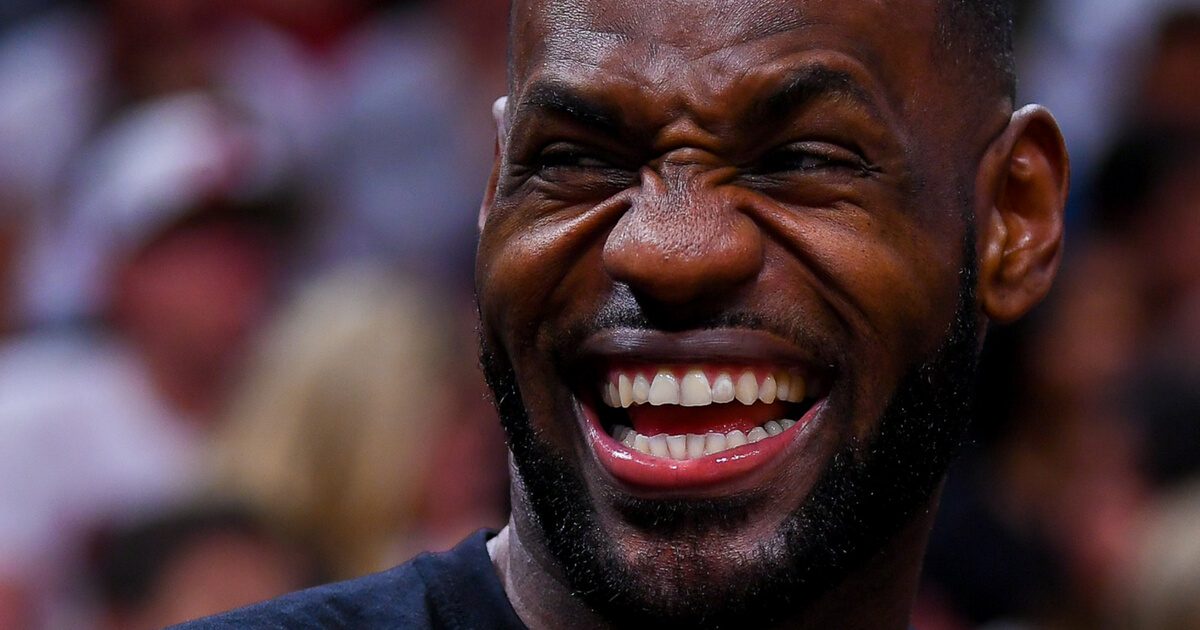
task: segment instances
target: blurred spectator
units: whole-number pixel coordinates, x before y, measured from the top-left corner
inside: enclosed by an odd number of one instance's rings
[[[57,251],[60,275],[45,275],[47,294],[63,296],[63,312],[87,313],[95,318],[91,326],[47,331],[21,337],[0,348],[0,582],[12,584],[30,597],[37,627],[87,628],[89,615],[76,595],[84,534],[96,520],[141,509],[175,496],[203,480],[201,465],[208,432],[236,371],[246,342],[270,306],[279,254],[290,216],[256,174],[252,150],[235,117],[204,96],[185,95],[134,110],[99,138],[80,163],[69,204],[71,210]]]
[[[302,258],[312,274],[345,260],[369,260],[408,270],[443,288],[468,286],[476,209],[490,163],[489,101],[503,88],[503,19],[487,23],[488,38],[459,36],[437,4],[313,1],[304,4],[265,0],[105,0],[99,3],[66,3],[0,33],[0,209],[0,282],[7,252],[15,251],[16,297],[0,303],[15,308],[23,336],[0,348],[0,615],[28,613],[33,627],[87,628],[91,620],[75,594],[82,534],[93,520],[155,504],[204,479],[203,453],[257,323],[271,309],[286,228],[276,185],[298,171],[305,188],[293,191],[317,227]],[[492,494],[504,472],[503,450],[475,431],[498,433],[471,369],[472,384],[430,417],[472,412],[455,420],[460,436],[432,435],[433,459],[456,467],[453,474],[432,474],[427,479],[445,484],[437,494],[398,498],[370,510],[412,502],[423,516],[418,534],[387,533],[397,551],[362,545],[397,560],[418,549],[459,538],[464,524],[486,521],[504,504]],[[367,567],[354,539],[352,563]],[[462,42],[488,43],[461,54]]]
[[[9,0],[0,4],[0,32],[15,24],[29,18],[30,15],[44,10],[50,5],[54,4],[56,0]]]
[[[1146,124],[1177,125],[1188,120],[1196,122],[1196,87],[1200,82],[1197,76],[1195,18],[1200,9],[1199,0],[1055,0],[1041,3],[1027,21],[1026,40],[1017,48],[1020,54],[1021,100],[1043,103],[1053,111],[1062,127],[1071,156],[1075,183],[1089,184],[1107,148],[1128,128]],[[1076,197],[1075,210],[1084,210]]]
[[[1130,608],[1118,618],[1124,622],[1115,626],[1127,630],[1194,630],[1200,627],[1200,483],[1193,482],[1163,497],[1150,512],[1131,572],[1126,578],[1130,596],[1120,602]]]
[[[478,313],[473,304],[462,303],[458,317],[450,322],[457,332],[451,354],[449,382],[453,392],[444,416],[451,419],[451,423],[440,426],[431,452],[432,472],[425,481],[421,513],[422,530],[417,533],[413,547],[417,551],[445,551],[481,527],[500,528],[506,522],[509,510],[508,454],[503,433],[479,366],[477,329]]]
[[[7,149],[0,158],[0,196],[24,199],[36,221],[31,227],[35,237],[22,258],[22,317],[25,324],[35,326],[80,316],[78,312],[62,312],[61,294],[43,295],[46,274],[69,274],[77,262],[71,249],[56,250],[75,209],[67,208],[79,198],[79,190],[67,190],[87,178],[80,171],[97,167],[97,145],[112,153],[121,151],[110,138],[133,119],[151,117],[134,109],[141,103],[185,89],[210,88],[215,84],[217,40],[226,17],[218,12],[226,3],[189,0],[106,0],[98,5],[67,3],[4,32],[0,42],[0,144]]]
[[[189,92],[143,105],[114,121],[89,147],[73,170],[67,193],[68,214],[56,240],[40,252],[46,261],[39,279],[41,300],[53,313],[104,319],[138,354],[155,383],[175,407],[201,415],[210,415],[240,350],[268,308],[283,254],[283,238],[297,220],[287,201],[282,174],[261,157],[261,140],[252,124],[209,96]]]
[[[1122,273],[1106,275],[1106,285],[1116,280],[1126,316],[1111,327],[1112,336],[1123,336],[1125,349],[1108,382],[1121,408],[1137,421],[1144,449],[1142,460],[1148,479],[1162,487],[1200,472],[1200,427],[1200,359],[1200,234],[1200,128],[1138,129],[1116,147],[1103,168],[1096,194],[1096,236],[1089,248],[1094,251],[1102,247]]]
[[[177,92],[216,87],[216,75],[222,36],[230,18],[228,0],[99,0],[98,4],[108,42],[109,64],[117,99],[127,102],[138,102]]]
[[[1159,21],[1148,62],[1139,85],[1138,109],[1131,117],[1136,126],[1176,127],[1200,130],[1200,3],[1182,3],[1163,14]]]
[[[316,270],[350,261],[378,262],[468,288],[475,240],[475,219],[490,165],[494,133],[490,121],[490,102],[504,90],[504,47],[485,63],[466,55],[467,39],[458,37],[440,2],[397,2],[383,8],[373,1],[306,0],[237,0],[238,9],[253,19],[241,22],[230,38],[223,82],[248,107],[285,129],[296,155],[305,167],[308,199],[317,221],[310,265]],[[486,41],[504,40],[506,19],[489,22],[476,13],[465,22],[492,34]],[[489,81],[486,97],[476,93],[482,68],[499,69],[500,82]],[[505,0],[488,0],[506,10]]]
[[[490,101],[505,90],[505,0],[461,0],[455,3],[310,0],[302,3],[276,0],[105,0],[101,3],[63,6],[0,34],[0,144],[11,149],[0,157],[0,190],[17,181],[32,204],[37,242],[35,257],[22,277],[21,310],[26,323],[60,322],[79,314],[65,311],[61,293],[46,296],[47,275],[65,274],[80,264],[61,243],[66,181],[97,134],[144,101],[202,88],[256,118],[268,137],[260,158],[302,173],[304,208],[315,218],[305,260],[308,274],[351,259],[376,261],[450,281],[465,290],[470,284],[476,213],[491,162]]]
[[[492,473],[484,461],[456,461],[457,466],[438,466],[442,445],[474,455],[472,422],[454,415],[453,397],[469,395],[476,389],[459,383],[450,371],[448,315],[421,285],[396,275],[365,267],[352,267],[329,273],[308,286],[273,325],[234,404],[218,443],[216,471],[224,485],[272,511],[296,536],[311,543],[329,558],[334,578],[343,579],[389,568],[425,549],[424,511],[439,478],[470,487],[472,476]],[[503,515],[492,514],[488,522],[472,521],[470,528],[499,523]],[[503,450],[499,441],[487,445],[495,450]]]
[[[26,201],[18,197],[15,189],[6,187],[0,184],[0,340],[12,332],[17,325],[17,260],[22,247],[28,238],[28,230],[32,220]]]
[[[1066,0],[1044,4],[1029,25],[1036,45],[1026,48],[1024,97],[1048,104],[1064,125],[1075,171],[1073,237],[1054,293],[1034,321],[1002,342],[1022,379],[1011,383],[998,382],[986,367],[997,353],[985,351],[982,414],[985,432],[976,431],[978,446],[947,483],[926,566],[926,595],[965,627],[1006,619],[1038,628],[1089,629],[1114,624],[1119,594],[1136,564],[1146,515],[1159,496],[1200,470],[1200,274],[1200,77],[1200,3],[1190,0]]]
[[[201,504],[159,512],[105,533],[98,542],[93,572],[103,612],[101,630],[152,630],[266,600],[316,583],[316,559],[277,534],[253,513],[233,505]]]

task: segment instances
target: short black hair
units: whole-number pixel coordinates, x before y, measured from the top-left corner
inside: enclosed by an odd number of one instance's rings
[[[1017,85],[1014,46],[1014,10],[1011,0],[939,0],[937,10],[937,28],[940,47],[957,69],[983,81],[986,89],[1015,101]]]

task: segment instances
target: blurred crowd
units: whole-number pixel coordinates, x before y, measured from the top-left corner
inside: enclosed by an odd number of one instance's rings
[[[446,549],[475,528],[503,524],[507,507],[506,452],[477,367],[471,281],[477,212],[493,151],[491,101],[505,92],[507,0],[6,0],[0,4],[0,629],[152,629],[311,585],[385,569],[422,551]],[[1200,629],[1200,0],[1027,0],[1019,3],[1020,100],[1047,103],[1064,127],[1075,168],[1066,261],[1053,296],[1027,324],[994,329],[984,354],[978,419],[967,451],[945,486],[914,623],[921,629]]]
[[[1017,326],[994,328],[983,354],[978,417],[967,452],[947,481],[927,558],[917,626],[925,630],[990,629],[1095,629],[1194,630],[1200,627],[1200,2],[1176,0],[1058,0],[1023,5],[1018,48],[1021,100],[1048,104],[1064,129],[1072,159],[1073,185],[1068,211],[1067,252],[1055,290],[1035,315]]]
[[[2,3],[0,52],[0,629],[150,629],[242,605],[302,587],[382,570],[425,550],[445,549],[478,527],[502,525],[507,510],[506,452],[477,368],[471,288],[476,218],[494,147],[490,102],[505,91],[505,0],[392,1],[374,0],[28,0]]]

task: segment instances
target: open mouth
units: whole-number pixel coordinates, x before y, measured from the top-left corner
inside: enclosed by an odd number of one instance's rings
[[[812,431],[803,430],[820,414],[831,387],[833,366],[783,338],[766,331],[743,329],[708,329],[678,332],[620,329],[605,331],[585,341],[579,350],[573,387],[582,413],[584,435],[599,465],[617,482],[656,493],[730,491],[751,483],[751,473],[766,472],[785,459],[784,454],[805,451]]]
[[[710,364],[706,365],[651,365],[615,367],[607,371],[598,387],[597,417],[605,433],[628,449],[656,458],[679,461],[698,460],[752,444],[778,439],[802,422],[822,394],[819,379],[807,377],[798,368],[791,369]]]

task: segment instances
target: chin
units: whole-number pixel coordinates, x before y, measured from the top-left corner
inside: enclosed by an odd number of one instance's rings
[[[583,342],[581,355],[592,369],[565,369],[556,396],[538,396],[538,400],[557,400],[543,415],[525,407],[513,365],[489,343],[483,344],[483,362],[509,441],[518,480],[513,509],[524,511],[537,530],[522,536],[543,546],[561,568],[571,588],[600,614],[625,628],[669,624],[702,628],[765,627],[795,614],[859,569],[928,506],[961,441],[968,421],[979,338],[973,290],[963,290],[956,316],[936,352],[911,366],[897,383],[870,436],[862,440],[837,427],[847,425],[855,388],[836,373],[812,368],[825,362],[762,331],[707,331],[687,338],[690,355],[678,353],[679,344],[656,345],[659,333],[618,328],[594,333]],[[650,394],[662,374],[698,381],[697,371],[708,379],[708,395],[687,394],[703,421],[688,420],[683,391],[659,384],[655,406]],[[724,372],[754,376],[759,394],[727,401],[715,384]],[[756,339],[760,350],[750,362],[745,355],[746,339]],[[774,376],[775,398],[762,395],[765,376]],[[724,448],[709,448],[713,433],[725,434]],[[696,425],[706,428],[704,449],[696,446]],[[790,380],[784,396],[778,395],[780,373]],[[647,383],[646,392],[632,391],[639,374]],[[792,389],[797,376],[804,380],[802,395]],[[724,338],[739,338],[740,344],[723,344]],[[647,409],[636,409],[644,393]],[[742,347],[741,355],[720,348]],[[748,437],[742,444],[734,431]]]

